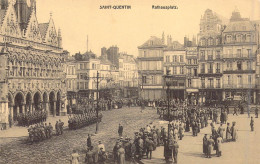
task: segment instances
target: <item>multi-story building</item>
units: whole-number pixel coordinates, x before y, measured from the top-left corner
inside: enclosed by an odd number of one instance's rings
[[[6,70],[5,74],[1,74],[2,81],[1,82],[2,89],[1,87],[0,123],[8,123],[9,119],[16,120],[16,116],[20,113],[32,112],[32,111],[37,110],[46,109],[50,115],[61,115],[66,114],[65,108],[66,104],[65,69],[65,57],[67,56],[67,52],[62,49],[62,39],[60,31],[57,33],[52,16],[49,20],[49,22],[39,24],[37,20],[36,11],[36,1],[32,0],[28,1],[24,0],[14,1],[1,0],[1,6],[0,11],[1,15],[0,40],[1,55],[0,60],[5,64],[1,67]]]
[[[196,43],[196,41],[193,42],[195,42],[193,45],[185,47],[186,51],[186,88],[187,96],[189,103],[193,103],[196,104],[198,103],[199,95],[199,85],[200,80],[198,76],[198,53]]]
[[[232,14],[230,21],[223,32],[223,61],[224,59],[223,68],[223,86],[224,90],[223,95],[224,98],[229,98],[241,100],[244,100],[251,103],[255,103],[256,101],[256,58],[257,44],[258,38],[256,26],[254,23],[247,18],[242,18],[239,11],[235,10]]]
[[[97,77],[97,73],[100,69],[100,61],[94,53],[90,51],[83,54],[77,53],[76,55],[75,53],[75,58],[77,65],[76,69],[77,77],[77,87],[78,95],[82,97],[95,98],[97,93],[96,88],[97,90],[95,77]]]
[[[134,97],[138,97],[138,70],[137,63],[133,55],[129,55],[125,53],[120,53],[119,56],[119,72],[120,74],[119,79],[120,87],[123,88],[124,88],[123,93],[124,97],[129,97],[127,98]]]
[[[115,65],[111,64],[111,62],[107,59],[106,55],[98,58],[94,53],[90,51],[83,54],[78,53],[74,55],[74,60],[76,60],[72,63],[76,63],[77,84],[77,88],[75,89],[76,95],[81,97],[85,97],[96,100],[97,96],[97,83],[98,81],[98,86],[99,98],[105,98],[105,99],[109,98],[114,95],[113,92],[115,92],[115,88],[118,88],[118,79],[119,73]]]
[[[223,26],[222,28],[223,19],[211,10],[207,9],[204,14],[200,21],[200,31],[198,35],[198,39],[199,41],[198,45],[199,59],[199,69],[198,74],[200,78],[200,85],[199,90],[200,98],[200,102],[204,102],[213,100],[217,100],[222,101],[222,74],[223,76],[222,67],[222,52],[223,50],[221,42],[222,38],[222,34]]]
[[[257,54],[256,52],[257,57],[256,64],[257,62],[256,67],[256,91],[257,89],[256,98],[256,104],[260,104],[260,48],[258,48]],[[259,34],[259,31],[258,32]],[[258,44],[259,46],[259,43]]]
[[[106,55],[108,60],[114,65],[118,68],[119,68],[119,48],[116,46],[112,46],[108,48],[108,49],[104,47],[102,48],[101,49],[101,56],[102,56]]]
[[[177,99],[184,100],[186,97],[186,51],[184,47],[179,43],[174,45],[179,45],[176,47],[172,46],[168,46],[171,45],[172,45],[168,40],[167,47],[164,51],[164,75],[168,74],[167,73],[167,69],[169,71],[169,75],[168,78],[170,78],[170,89],[168,95],[170,99]]]
[[[77,64],[74,58],[75,57],[68,57],[68,59],[66,61],[66,79],[67,95],[68,105],[71,106],[74,104],[76,104],[77,92],[77,71],[76,73]]]
[[[163,98],[162,97],[164,93],[163,88],[163,60],[164,56],[163,51],[166,46],[160,38],[153,36],[142,45],[138,47],[139,52],[138,57],[138,65],[139,69],[138,76],[141,80],[140,87],[141,88],[140,97],[143,99],[149,99],[151,100]]]

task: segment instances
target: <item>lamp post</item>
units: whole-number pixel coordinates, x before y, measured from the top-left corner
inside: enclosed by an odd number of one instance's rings
[[[97,120],[96,125],[96,131],[95,133],[97,134],[99,130],[99,109],[100,111],[99,102],[99,83],[103,80],[107,80],[107,82],[111,82],[112,80],[112,78],[108,78],[100,77],[100,74],[98,70],[97,73],[96,77],[90,77],[86,76],[85,79],[86,80],[94,79],[96,83],[97,88],[96,86],[97,91],[96,98],[97,102],[96,113]]]
[[[170,114],[170,88],[171,80],[170,75],[170,71],[167,67],[166,71],[166,75],[164,76],[165,84],[167,87],[166,93],[167,95],[167,106],[168,114],[167,118],[169,122],[168,123],[168,129],[167,144],[164,146],[167,146],[167,149],[169,149],[170,133],[170,124],[171,120],[170,117],[171,119]],[[167,157],[169,157],[168,155],[167,153]],[[168,150],[167,152],[169,152]]]

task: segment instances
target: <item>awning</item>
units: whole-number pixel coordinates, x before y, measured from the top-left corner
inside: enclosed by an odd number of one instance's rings
[[[199,92],[199,90],[197,89],[186,89],[186,92],[190,93],[195,92]]]

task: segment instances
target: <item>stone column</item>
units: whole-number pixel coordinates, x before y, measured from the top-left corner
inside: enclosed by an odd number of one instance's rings
[[[13,116],[14,106],[11,106],[10,109],[11,118],[13,119]]]
[[[25,114],[25,104],[22,104],[22,113]]]
[[[31,106],[31,112],[34,112],[34,104],[33,103],[29,106]]]
[[[225,99],[225,91],[223,91],[222,94],[222,101],[226,100]]]
[[[49,114],[50,113],[49,108],[49,102],[45,102],[45,109],[48,113]]]
[[[253,94],[253,103],[256,104],[256,91],[254,91]]]
[[[57,116],[56,115],[56,101],[54,101],[53,104],[54,104],[53,109],[53,117]]]
[[[61,111],[62,108],[61,107],[61,104],[62,106],[61,101],[59,101],[59,116],[61,116],[62,109]]]

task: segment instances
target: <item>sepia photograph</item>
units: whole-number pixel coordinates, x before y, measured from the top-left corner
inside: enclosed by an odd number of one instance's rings
[[[177,164],[260,164],[260,119],[258,115],[260,107],[260,0],[0,0],[0,164]]]

